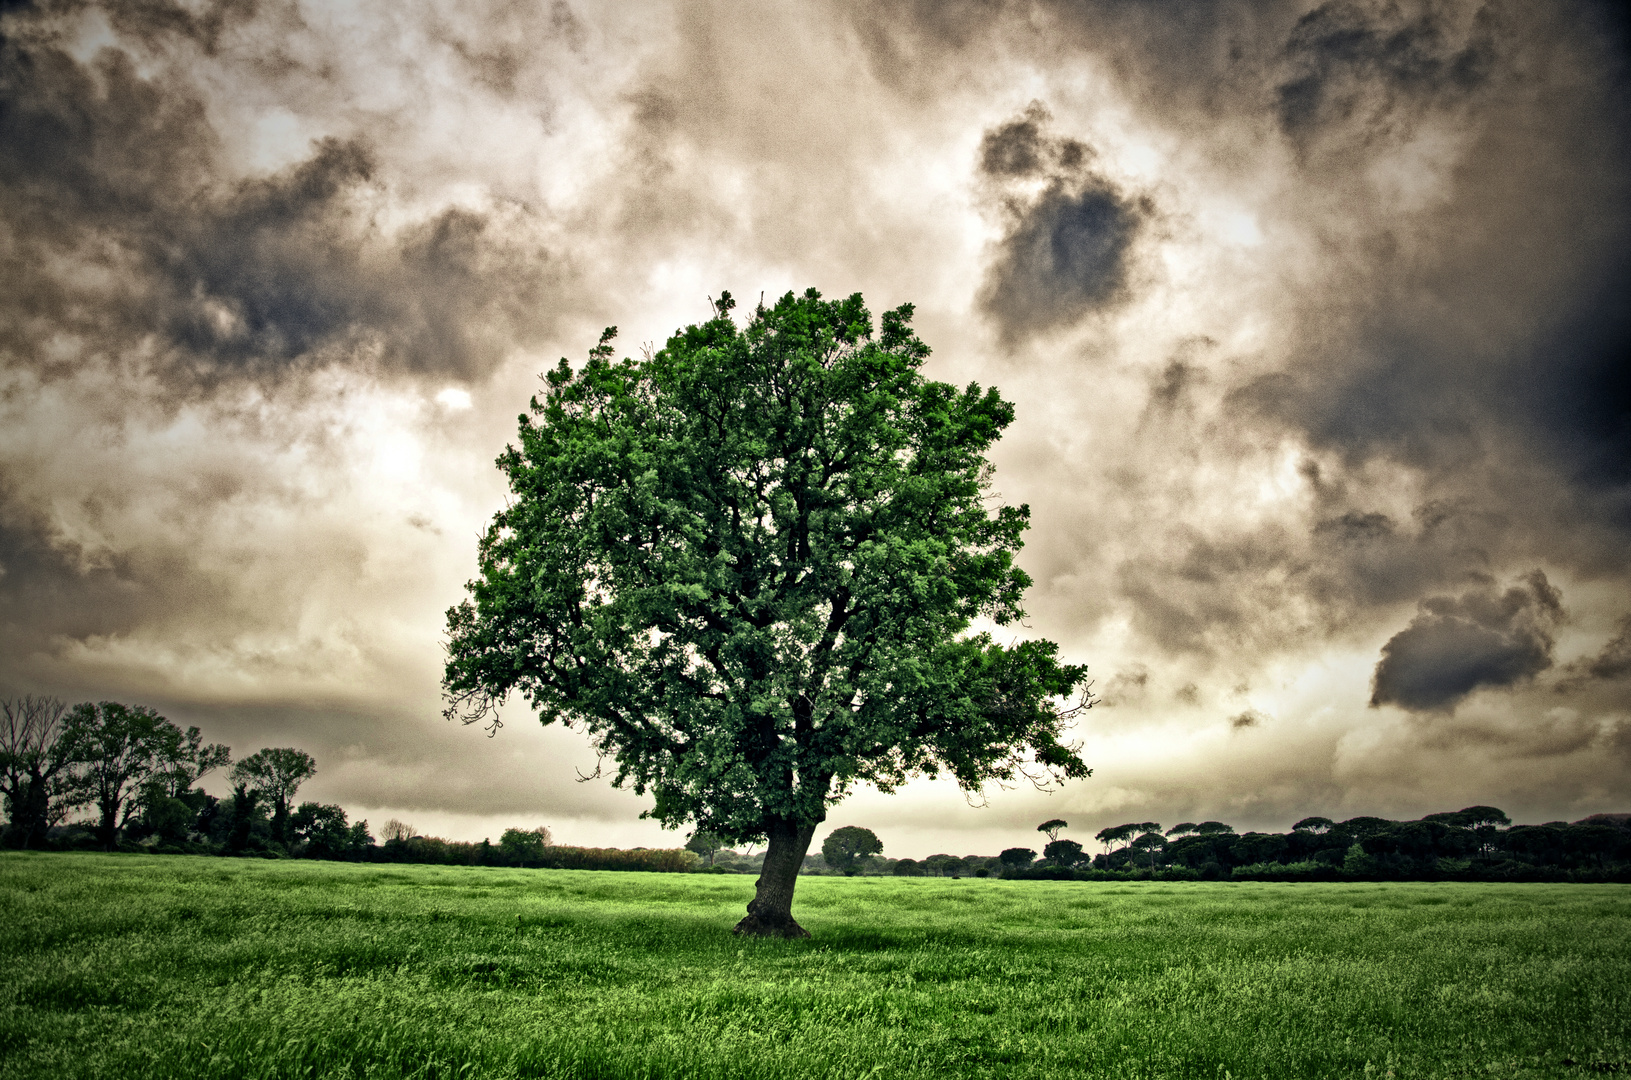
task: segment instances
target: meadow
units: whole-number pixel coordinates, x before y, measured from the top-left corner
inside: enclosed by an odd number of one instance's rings
[[[803,878],[794,911],[814,937],[798,942],[740,940],[729,933],[752,890],[751,877],[14,852],[0,855],[0,1070],[2,1077],[1187,1077],[1549,1077],[1631,1072],[1631,888],[1613,885],[1418,883],[1105,883],[937,879]]]

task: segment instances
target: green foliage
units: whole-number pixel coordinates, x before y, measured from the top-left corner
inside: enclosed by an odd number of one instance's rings
[[[1145,853],[1148,857],[1149,865],[1152,869],[1155,865],[1157,854],[1165,849],[1167,845],[1165,837],[1158,831],[1159,825],[1148,823],[1152,826],[1150,830],[1139,835],[1128,845],[1133,851]]]
[[[45,840],[47,829],[66,815],[74,792],[74,746],[66,736],[67,705],[58,699],[33,695],[0,700],[0,789],[7,821],[3,839],[8,846],[39,847]]]
[[[1058,831],[1068,827],[1068,822],[1062,819],[1051,819],[1044,822],[1037,827],[1037,831],[1044,833],[1048,836],[1049,842],[1058,841]]]
[[[1036,859],[1036,852],[1030,849],[1014,847],[1003,850],[998,857],[1001,864],[1007,867],[1020,868],[1029,864]]]
[[[184,733],[150,707],[107,702],[80,704],[67,714],[60,737],[64,746],[63,754],[73,763],[69,802],[94,807],[99,815],[95,833],[100,844],[109,851],[114,847],[120,827],[127,823],[139,804],[134,797],[143,784],[161,773],[180,756]]]
[[[230,773],[233,782],[246,787],[272,803],[272,835],[280,844],[289,842],[288,827],[289,807],[298,788],[317,771],[316,763],[310,754],[295,748],[264,748],[235,764]]]
[[[1025,506],[989,508],[987,451],[1014,416],[997,391],[927,381],[918,370],[929,350],[910,329],[911,305],[883,314],[877,334],[859,294],[831,303],[812,290],[757,309],[740,329],[725,293],[711,322],[683,329],[647,360],[613,362],[610,329],[578,371],[562,360],[520,421],[519,441],[498,459],[513,494],[482,539],[471,598],[448,612],[449,654],[444,681],[451,718],[496,721],[496,704],[512,691],[524,694],[544,722],[580,723],[617,768],[614,782],[655,798],[650,815],[675,828],[688,822],[730,841],[756,841],[785,828],[811,828],[858,781],[889,791],[912,775],[948,773],[967,788],[1026,772],[1058,778],[1089,775],[1076,754],[1060,741],[1064,717],[1056,703],[1084,683],[1085,668],[1060,664],[1050,641],[1000,645],[987,635],[964,636],[974,617],[1013,623],[1029,578],[1013,564],[1030,511]]]
[[[706,865],[710,867],[714,865],[715,856],[722,846],[722,839],[717,835],[706,830],[695,830],[684,845],[685,849],[697,855],[705,861]]]
[[[291,816],[290,827],[299,854],[312,858],[339,859],[360,857],[373,843],[365,820],[349,824],[345,810],[338,805],[307,802],[301,804]]]
[[[1375,872],[1377,867],[1376,860],[1366,852],[1362,845],[1356,842],[1347,849],[1343,864],[1343,868],[1346,873],[1353,876],[1365,876]]]
[[[1045,861],[1063,866],[1074,866],[1082,859],[1083,849],[1081,843],[1071,840],[1054,840],[1045,846],[1042,854]]]
[[[637,871],[661,873],[687,873],[697,869],[702,862],[695,853],[684,849],[625,849],[570,847],[551,847],[548,852],[547,864],[552,868],[572,870]]]
[[[1623,886],[1125,883],[820,877],[800,884],[815,941],[741,941],[721,933],[753,888],[748,878],[108,855],[44,855],[0,854],[0,1074],[11,1080],[310,1077],[664,1078],[951,1077],[1300,1077],[1575,1077],[1617,1074],[1631,1058],[1631,900]]]
[[[827,836],[822,845],[822,856],[827,865],[840,872],[853,873],[865,859],[883,853],[882,841],[871,830],[856,826],[846,826],[835,830]]]
[[[500,849],[507,863],[517,866],[537,866],[543,863],[551,836],[546,828],[526,830],[508,827],[501,836]]]

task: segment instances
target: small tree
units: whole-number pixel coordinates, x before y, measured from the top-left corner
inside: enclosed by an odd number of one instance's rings
[[[153,780],[161,786],[164,794],[173,799],[181,799],[205,775],[232,762],[230,748],[221,744],[204,744],[199,727],[191,726],[184,732],[173,726],[166,734],[155,756]]]
[[[73,803],[94,805],[98,813],[96,839],[106,850],[113,850],[119,831],[140,803],[133,796],[160,768],[164,753],[180,736],[180,730],[151,708],[104,701],[96,704],[84,703],[75,707],[65,719],[61,738],[67,742],[65,753],[81,764],[74,779]]]
[[[1301,819],[1292,826],[1294,832],[1309,832],[1315,835],[1322,835],[1328,832],[1335,826],[1335,822],[1325,817],[1312,816]]]
[[[1174,826],[1166,831],[1165,835],[1169,838],[1178,837],[1197,833],[1198,827],[1195,823],[1185,822]]]
[[[1233,835],[1235,831],[1232,826],[1216,821],[1208,821],[1201,823],[1195,827],[1195,834],[1203,836]]]
[[[1500,829],[1511,826],[1510,818],[1501,810],[1488,806],[1474,806],[1463,809],[1456,814],[1455,824],[1471,829],[1479,840],[1479,854],[1486,857],[1495,851],[1495,841]]]
[[[528,830],[513,828],[506,829],[501,837],[500,848],[506,860],[518,866],[542,864],[551,838],[550,832],[545,826]]]
[[[1158,830],[1158,825],[1152,829],[1143,833],[1134,839],[1130,846],[1133,850],[1147,852],[1149,856],[1149,867],[1153,872],[1157,853],[1166,847],[1166,838]]]
[[[316,858],[342,858],[353,853],[358,847],[355,827],[348,824],[346,811],[338,805],[304,802],[290,816],[290,827],[294,840],[303,846],[303,854]],[[362,821],[363,830],[366,834],[366,823]]]
[[[63,701],[48,697],[27,696],[0,700],[0,788],[8,820],[4,841],[12,846],[29,847],[43,843],[47,829],[67,814],[75,760],[72,743],[64,737],[68,707]]]
[[[790,911],[798,872],[825,813],[862,781],[889,792],[913,776],[949,773],[965,790],[1025,774],[1046,782],[1091,774],[1061,735],[1086,668],[1060,663],[1053,642],[1000,643],[969,628],[977,617],[1005,626],[1019,620],[1029,577],[1014,564],[1030,510],[991,504],[988,451],[1014,415],[997,391],[932,382],[918,371],[930,351],[910,329],[910,304],[884,314],[877,334],[860,294],[832,303],[813,290],[757,308],[744,328],[730,318],[735,301],[723,293],[710,322],[685,328],[647,359],[614,363],[610,328],[578,371],[563,359],[520,420],[519,443],[498,458],[513,495],[483,538],[470,599],[448,612],[447,716],[496,725],[498,703],[519,690],[546,723],[580,724],[617,768],[614,783],[654,797],[649,815],[673,828],[692,823],[731,842],[768,841],[764,865],[739,933],[805,937]]]
[[[1115,845],[1123,844],[1129,840],[1140,827],[1134,823],[1129,823],[1103,829],[1095,835],[1095,839],[1099,841],[1105,845],[1106,855],[1110,852]]]
[[[1043,851],[1043,860],[1062,866],[1068,867],[1076,865],[1081,859],[1083,849],[1081,844],[1075,841],[1067,839],[1053,841],[1046,845]]]
[[[225,831],[224,840],[228,851],[237,854],[254,848],[263,849],[265,845],[265,834],[269,831],[264,811],[260,803],[260,793],[243,783],[238,783],[223,815],[217,815]]]
[[[288,821],[290,804],[299,787],[317,771],[314,759],[306,752],[292,748],[265,748],[240,761],[231,771],[232,780],[258,793],[272,802],[272,835],[279,843],[288,844]]]
[[[722,846],[722,841],[720,837],[706,830],[695,830],[684,845],[686,849],[696,854],[705,860],[706,865],[711,867],[714,863],[715,856]]]
[[[413,825],[391,817],[382,825],[381,838],[386,841],[406,841],[416,834],[416,829]]]
[[[1049,842],[1058,841],[1058,831],[1068,827],[1068,822],[1062,819],[1051,819],[1037,826],[1037,830],[1047,835]]]
[[[920,876],[924,873],[915,859],[904,858],[897,861],[894,866],[892,872],[896,876]]]
[[[1035,850],[1015,847],[1003,850],[998,857],[1004,867],[1012,869],[1020,869],[1030,864],[1037,857]]]
[[[963,860],[959,857],[943,853],[929,856],[919,864],[923,870],[936,876],[943,876],[960,875],[964,868]]]
[[[879,838],[871,830],[856,826],[846,826],[835,830],[827,836],[822,845],[822,856],[827,865],[848,875],[853,875],[866,858],[883,853],[883,846]]]

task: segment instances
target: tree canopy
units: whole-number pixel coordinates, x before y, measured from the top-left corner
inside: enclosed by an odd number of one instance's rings
[[[233,782],[269,798],[273,805],[273,836],[280,842],[287,843],[290,804],[299,787],[317,772],[316,762],[309,753],[295,748],[264,748],[238,762],[230,771]]]
[[[105,848],[113,849],[120,826],[127,821],[137,805],[132,798],[140,784],[174,760],[185,737],[179,728],[151,708],[105,701],[78,705],[66,715],[61,736],[65,756],[77,763],[71,803],[93,805],[98,812],[97,839]]]
[[[73,742],[63,737],[69,709],[66,703],[54,698],[30,695],[14,699],[0,699],[0,790],[7,816],[6,841],[21,846],[33,846],[44,840],[47,828],[67,814],[73,792],[74,768],[78,763]]]
[[[872,830],[857,826],[846,826],[833,830],[822,843],[822,857],[828,866],[845,873],[852,873],[865,858],[883,853],[883,844]]]
[[[770,841],[756,903],[770,932],[798,932],[789,913],[793,878],[819,821],[859,781],[889,791],[914,775],[950,774],[966,789],[1027,775],[1041,782],[1090,774],[1061,734],[1086,668],[1060,663],[1051,641],[1002,642],[968,629],[976,617],[1004,626],[1020,619],[1028,576],[1013,563],[1030,510],[991,504],[986,452],[1014,417],[997,390],[928,381],[918,370],[930,352],[910,328],[911,304],[884,313],[876,332],[860,294],[829,302],[812,290],[786,295],[738,328],[726,293],[705,325],[687,327],[645,360],[613,362],[610,329],[579,369],[562,360],[519,422],[519,440],[498,459],[513,496],[483,536],[469,599],[448,611],[449,655],[444,681],[450,718],[496,723],[496,705],[520,691],[544,721],[579,725],[617,769],[613,782],[654,798],[649,815],[674,828],[690,822],[729,841]]]
[[[1062,819],[1054,818],[1039,824],[1036,830],[1047,835],[1050,842],[1058,841],[1058,831],[1068,827],[1068,822]]]

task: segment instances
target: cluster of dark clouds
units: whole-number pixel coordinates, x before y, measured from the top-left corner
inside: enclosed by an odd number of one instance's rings
[[[383,161],[368,122],[337,123],[338,133],[310,138],[273,168],[244,167],[229,150],[230,123],[204,76],[210,66],[289,92],[321,95],[328,73],[270,45],[306,28],[297,4],[215,2],[201,5],[46,3],[12,5],[0,41],[0,278],[0,373],[13,424],[46,426],[37,405],[55,393],[82,403],[85,430],[62,430],[53,457],[84,455],[82,484],[49,489],[16,458],[0,480],[0,637],[14,658],[177,621],[219,626],[226,637],[258,622],[289,620],[300,595],[248,595],[232,569],[211,572],[198,562],[198,528],[246,503],[276,504],[294,498],[298,482],[253,457],[311,437],[258,417],[269,394],[291,416],[315,392],[308,378],[329,369],[410,385],[477,382],[549,331],[566,271],[542,239],[537,209],[499,194],[476,205],[405,205],[404,176]],[[161,426],[190,406],[230,427],[257,429],[258,448],[218,430],[223,445],[203,474],[166,476],[171,492],[129,490],[135,478],[108,474],[81,439],[116,444],[140,427]],[[133,538],[123,517],[133,501],[176,502],[163,535]],[[99,535],[100,545],[64,526],[61,504],[73,502]],[[362,563],[355,544],[330,542],[316,562]],[[496,80],[504,59],[466,50],[460,56]],[[556,11],[553,29],[571,33]]]
[[[376,218],[383,177],[367,131],[313,140],[305,157],[270,175],[234,176],[222,160],[221,141],[199,89],[188,81],[185,60],[194,49],[215,54],[237,23],[255,16],[258,4],[215,4],[202,15],[163,4],[108,7],[124,48],[102,48],[81,63],[50,36],[14,32],[0,47],[0,143],[6,147],[0,186],[7,210],[8,242],[0,269],[14,285],[1,316],[0,341],[13,363],[37,358],[42,339],[69,334],[81,340],[81,355],[116,362],[143,342],[177,381],[198,383],[222,377],[274,375],[282,369],[370,355],[384,367],[468,379],[485,375],[517,345],[536,337],[555,266],[549,252],[527,242],[522,205],[479,210],[451,206],[388,232]]]
[[[1021,116],[986,133],[980,145],[979,170],[997,190],[1016,184],[1041,185],[1034,194],[1002,194],[999,198],[1006,229],[989,269],[980,304],[1008,339],[1079,321],[1094,312],[1113,306],[1128,292],[1129,255],[1145,218],[1154,211],[1149,200],[1128,196],[1092,170],[1093,149],[1073,138],[1049,136],[1046,129],[1051,116],[1041,102],[1033,102]]]
[[[998,384],[1021,411],[998,456],[1001,494],[1034,504],[1032,624],[1095,668],[1104,702],[1084,730],[1099,778],[1077,795],[1081,813],[1287,814],[1434,811],[1445,760],[1461,762],[1467,801],[1582,806],[1631,779],[1631,202],[1631,71],[1624,14],[1597,1],[926,0],[731,7],[715,3],[406,5],[50,0],[0,9],[0,423],[0,691],[125,696],[158,688],[198,723],[226,715],[242,737],[308,738],[345,764],[330,798],[486,814],[553,798],[507,764],[501,793],[462,782],[486,751],[434,726],[438,617],[472,567],[472,533],[501,497],[486,470],[545,355],[577,354],[610,322],[630,341],[659,340],[721,288],[865,290],[875,309],[916,300],[937,376]],[[240,692],[142,673],[179,640],[245,672]],[[1501,779],[1512,755],[1551,763],[1523,783]],[[398,458],[424,461],[394,495],[379,485]],[[446,387],[473,410],[457,414],[427,403]],[[560,812],[593,815],[575,787]],[[402,449],[374,452],[393,424]]]

